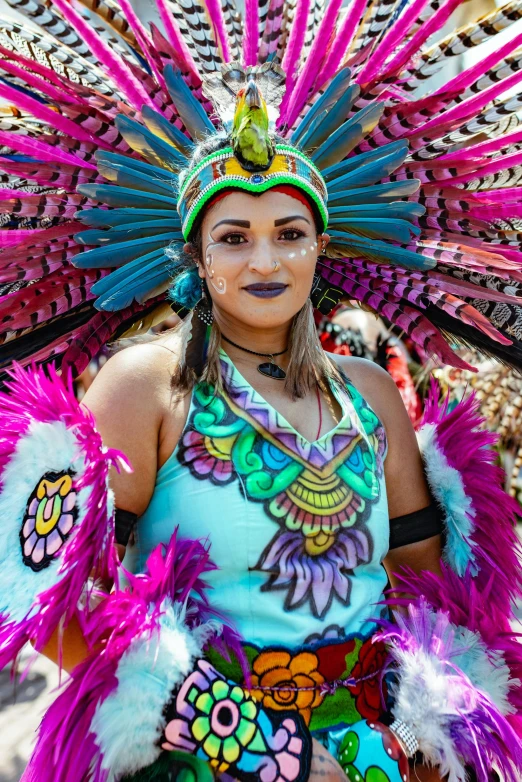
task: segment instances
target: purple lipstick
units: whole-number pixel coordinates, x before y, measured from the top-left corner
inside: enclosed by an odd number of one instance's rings
[[[288,286],[286,284],[275,282],[266,282],[264,283],[256,283],[244,286],[243,290],[250,294],[259,298],[274,298],[282,294]]]

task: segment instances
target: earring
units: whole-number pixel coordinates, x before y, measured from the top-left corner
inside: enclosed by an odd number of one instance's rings
[[[276,260],[273,263],[274,270],[275,272],[279,271],[280,267],[280,262]]]
[[[213,316],[212,303],[207,291],[207,287],[204,278],[201,281],[201,297],[194,310],[194,312],[203,323],[208,326],[212,325],[213,321]]]

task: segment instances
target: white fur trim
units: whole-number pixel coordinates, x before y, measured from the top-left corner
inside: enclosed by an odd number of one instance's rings
[[[455,631],[455,645],[467,649],[464,654],[453,657],[452,661],[463,671],[477,689],[484,691],[504,716],[513,713],[517,710],[509,701],[509,693],[511,688],[520,686],[520,680],[511,677],[511,673],[502,653],[494,650],[488,649],[478,633],[474,632],[463,626],[453,626]]]
[[[84,468],[84,460],[73,432],[60,421],[49,423],[33,421],[24,435],[20,437],[15,450],[2,475],[2,488],[0,494],[0,615],[4,614],[19,622],[28,615],[38,594],[48,589],[60,581],[59,568],[62,561],[59,555],[43,570],[36,572],[23,563],[21,545],[19,535],[28,500],[40,479],[46,472],[72,469],[79,473]],[[78,495],[79,511],[75,527],[81,524],[85,515],[90,489],[85,487]]]
[[[152,635],[136,640],[123,656],[119,663],[117,672],[118,686],[97,708],[92,723],[96,743],[103,755],[102,768],[110,773],[107,782],[112,782],[124,775],[134,773],[154,762],[158,757],[161,751],[157,743],[165,726],[163,711],[172,696],[173,690],[180,686],[193,669],[195,661],[201,654],[201,648],[205,637],[204,632],[193,633],[188,630],[176,608],[164,603],[165,612],[160,620],[161,629]]]
[[[458,575],[463,576],[469,562],[473,560],[472,544],[469,538],[473,530],[472,520],[476,514],[470,498],[466,494],[461,474],[458,470],[450,466],[443,452],[438,445],[437,438],[437,428],[435,424],[425,424],[417,433],[417,439],[424,462],[426,476],[432,493],[444,512],[447,535],[447,543],[444,553],[444,558]]]
[[[448,708],[452,701],[451,692],[451,677],[447,669],[436,656],[418,649],[413,652],[395,649],[394,654],[400,673],[400,683],[391,686],[391,693],[395,700],[393,708],[394,717],[404,722],[411,728],[428,763],[438,767],[442,778],[449,774],[449,782],[466,782],[467,777],[466,770],[461,758],[457,755],[448,728],[448,720],[457,713]]]

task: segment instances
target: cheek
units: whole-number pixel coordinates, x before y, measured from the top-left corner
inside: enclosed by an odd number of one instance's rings
[[[236,251],[232,253],[221,244],[210,242],[207,246],[205,253],[203,266],[208,287],[210,292],[223,296],[230,294],[233,290],[233,282],[240,272],[244,265],[244,261],[241,257],[242,254]]]
[[[287,249],[283,250],[281,254],[284,260],[290,262],[294,262],[298,261],[307,263],[309,260],[315,264],[317,258],[318,246],[315,240],[306,239],[300,242],[296,242],[295,246],[291,246]]]
[[[285,264],[287,269],[294,278],[296,284],[299,289],[303,286],[310,287],[317,263],[317,244],[308,242],[305,246],[301,246],[297,248],[293,248],[286,252]]]

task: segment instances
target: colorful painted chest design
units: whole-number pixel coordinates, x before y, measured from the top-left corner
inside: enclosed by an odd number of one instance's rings
[[[213,388],[200,383],[194,391],[191,414],[178,451],[178,459],[198,479],[211,481],[217,486],[236,481],[249,500],[263,503],[266,515],[279,526],[270,543],[260,554],[258,567],[269,575],[264,590],[281,590],[285,595],[285,608],[290,610],[307,603],[315,616],[324,617],[335,597],[348,606],[350,598],[350,576],[354,568],[371,560],[373,547],[372,538],[365,524],[375,503],[379,500],[385,442],[384,430],[379,420],[355,389],[347,382],[348,393],[343,400],[343,418],[331,432],[311,444],[295,431],[242,377],[228,360],[221,363],[227,394],[215,394]]]

